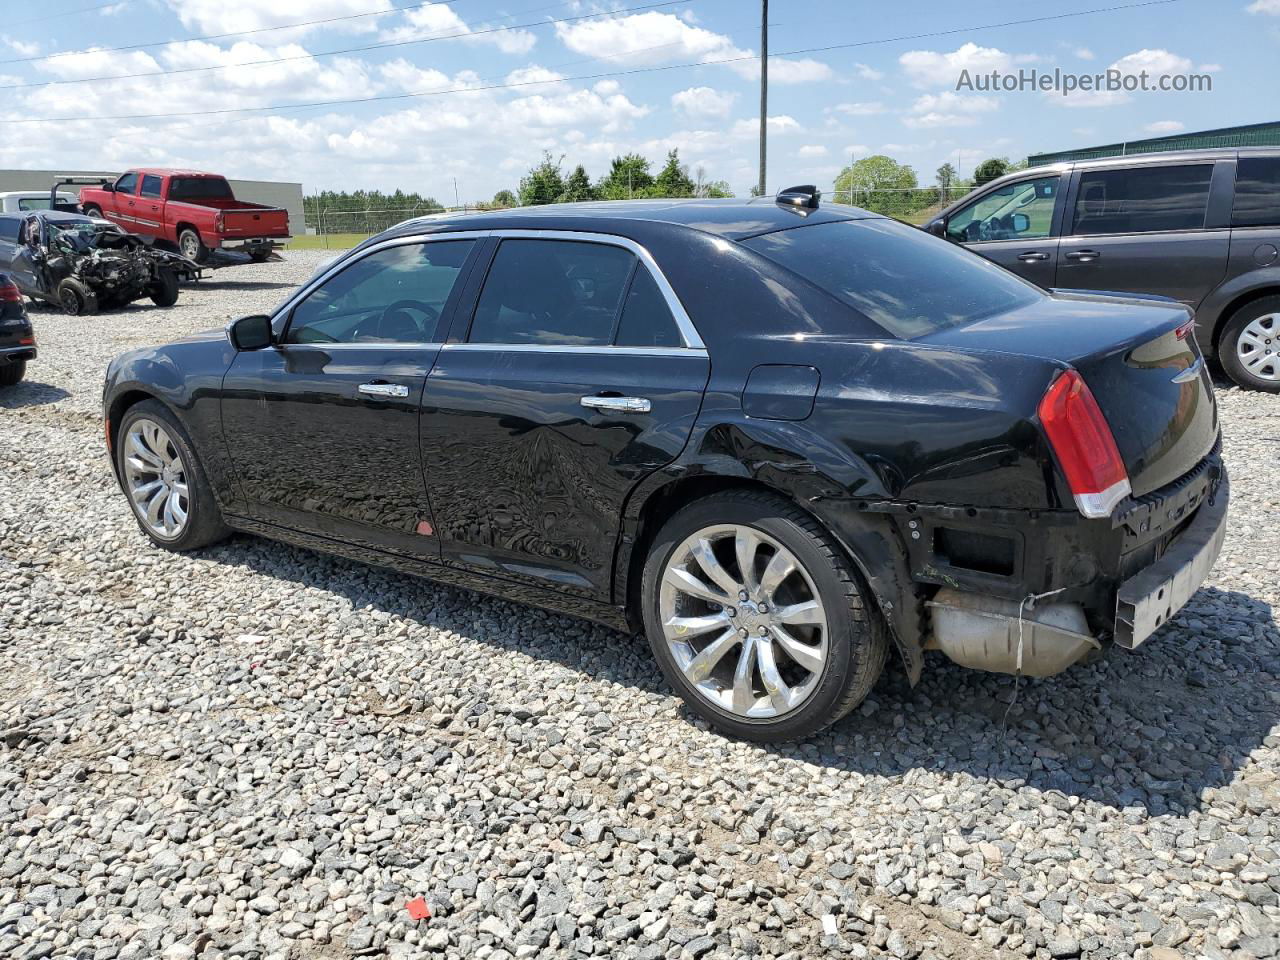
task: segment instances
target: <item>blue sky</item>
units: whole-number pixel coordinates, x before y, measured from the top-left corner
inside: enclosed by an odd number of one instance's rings
[[[614,154],[638,150],[658,163],[673,146],[691,166],[745,194],[756,177],[759,66],[749,58],[759,51],[759,4],[753,0],[697,0],[637,10],[645,1],[465,0],[424,5],[413,0],[64,0],[20,5],[9,0],[0,38],[0,99],[10,119],[180,114],[162,119],[94,119],[6,126],[0,167],[114,169],[137,165],[184,165],[244,177],[303,181],[305,188],[403,188],[452,202],[455,176],[463,200],[483,199],[509,186],[546,150],[599,176]],[[1280,40],[1280,0],[1191,0],[1046,22],[979,29],[999,22],[1120,5],[1134,0],[1065,0],[1043,7],[1016,0],[973,0],[967,3],[771,0],[771,54],[859,42],[864,46],[771,58],[769,188],[810,181],[828,186],[851,155],[885,153],[916,168],[925,184],[948,159],[967,175],[980,159],[1275,119],[1277,111],[1264,101]],[[1124,73],[1208,74],[1212,92],[1060,95],[1040,92],[956,93],[959,71],[1038,69],[1095,73],[1113,66]],[[448,90],[433,96],[287,109],[292,104],[394,96]],[[324,57],[326,52],[391,43],[400,44]],[[347,18],[305,28],[292,25],[323,18]],[[278,108],[244,113],[209,113],[249,107]],[[178,70],[164,77],[119,77]]]

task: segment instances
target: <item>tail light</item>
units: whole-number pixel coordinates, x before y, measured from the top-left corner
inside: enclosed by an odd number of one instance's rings
[[[223,213],[221,211],[215,215],[215,228],[218,233],[224,232],[225,217]]]
[[[6,280],[0,283],[0,302],[16,302],[21,303],[23,298],[21,293],[16,284],[10,280]]]
[[[1061,467],[1080,513],[1089,518],[1107,517],[1118,503],[1131,492],[1130,482],[1111,430],[1092,393],[1078,372],[1069,369],[1052,383],[1039,404],[1038,412],[1041,423]]]

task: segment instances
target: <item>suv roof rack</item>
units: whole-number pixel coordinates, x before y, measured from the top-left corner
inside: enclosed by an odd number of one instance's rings
[[[818,208],[821,195],[821,191],[813,184],[789,187],[778,193],[776,200],[777,204],[814,209]]]

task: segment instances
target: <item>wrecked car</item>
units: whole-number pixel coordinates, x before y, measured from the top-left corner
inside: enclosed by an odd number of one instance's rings
[[[122,306],[146,297],[159,306],[172,306],[178,299],[180,282],[200,277],[200,266],[177,254],[153,248],[105,220],[54,210],[31,211],[22,216],[0,215],[0,271],[8,272],[22,292],[33,299],[57,305],[70,315],[81,315]]]

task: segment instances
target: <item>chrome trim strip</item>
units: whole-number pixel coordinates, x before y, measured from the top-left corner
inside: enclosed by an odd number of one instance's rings
[[[595,345],[519,344],[485,343],[447,343],[442,345],[441,350],[453,351],[505,353],[509,352],[526,353],[623,355],[681,357],[702,357],[707,355],[706,348],[672,347],[615,346],[609,344]]]
[[[410,244],[451,240],[482,239],[490,237],[526,239],[571,240],[606,244],[626,248],[643,263],[656,283],[675,319],[686,348],[654,348],[606,347],[611,351],[627,351],[640,350],[651,355],[654,350],[669,351],[678,354],[694,351],[705,351],[705,344],[680,300],[647,249],[629,238],[616,235],[577,231],[553,230],[492,229],[451,231],[393,237],[361,250],[360,259],[387,248]],[[314,289],[353,262],[351,258],[342,257],[308,281],[272,315],[273,331],[278,320],[285,316]],[[570,348],[527,345],[509,345],[506,349],[533,347],[538,349],[563,351]],[[498,345],[485,344],[480,346],[491,348]],[[467,344],[455,344],[450,346],[471,346]]]

